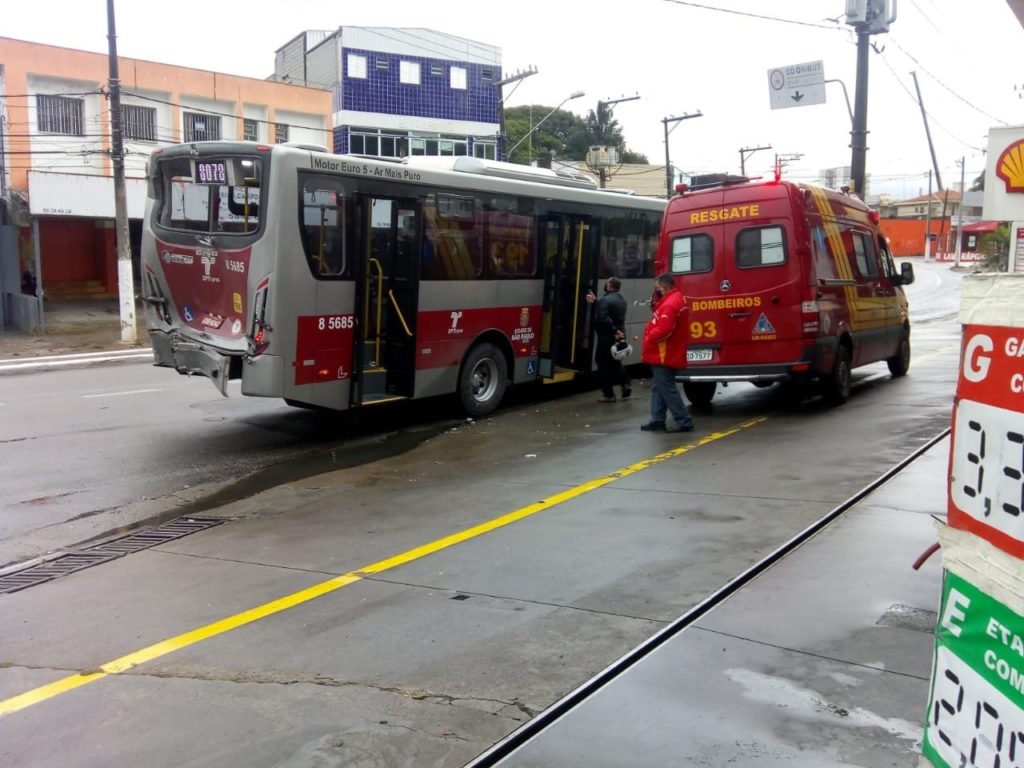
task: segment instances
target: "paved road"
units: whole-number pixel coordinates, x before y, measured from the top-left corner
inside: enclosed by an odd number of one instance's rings
[[[860,370],[851,402],[834,410],[813,401],[798,409],[785,409],[771,390],[732,386],[688,436],[641,433],[648,393],[639,386],[634,401],[598,407],[592,392],[545,403],[512,405],[491,418],[437,434],[404,454],[292,482],[212,511],[231,523],[0,599],[0,713],[0,764],[46,766],[460,765],[649,635],[942,430],[949,421],[958,345],[955,322],[938,321],[917,330],[911,376],[891,381],[882,365]],[[919,721],[919,711],[888,715]]]

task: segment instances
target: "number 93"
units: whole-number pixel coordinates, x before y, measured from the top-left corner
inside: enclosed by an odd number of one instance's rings
[[[713,338],[717,336],[717,328],[715,322],[711,321],[696,321],[690,323],[690,334],[692,339]]]

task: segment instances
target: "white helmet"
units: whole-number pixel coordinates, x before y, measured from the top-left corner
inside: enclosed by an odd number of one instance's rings
[[[633,351],[631,346],[626,340],[621,340],[612,344],[610,352],[613,359],[621,362],[624,361],[630,357]]]

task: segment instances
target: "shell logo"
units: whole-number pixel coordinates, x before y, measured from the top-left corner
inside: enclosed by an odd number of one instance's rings
[[[1024,192],[1024,138],[1008,146],[1001,154],[997,160],[995,170],[998,177],[1004,181],[1006,188],[1006,192]]]

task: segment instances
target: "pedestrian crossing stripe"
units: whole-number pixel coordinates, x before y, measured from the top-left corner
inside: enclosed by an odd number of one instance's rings
[[[762,312],[757,322],[753,331],[754,334],[774,334],[775,330],[773,326],[769,321],[764,313]]]

